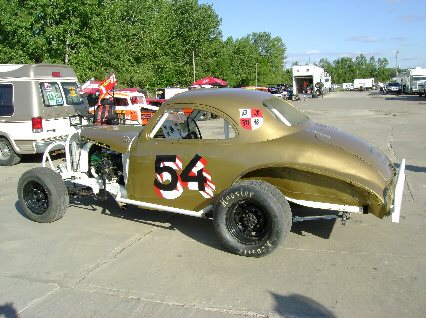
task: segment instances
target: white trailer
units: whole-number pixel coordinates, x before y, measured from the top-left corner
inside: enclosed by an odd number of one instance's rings
[[[426,92],[426,80],[420,80],[422,81],[418,81],[417,85],[418,91],[418,95],[421,97],[423,94],[426,98],[425,90]]]
[[[416,68],[407,70],[402,78],[402,89],[403,93],[412,94],[422,94],[422,93],[419,89],[418,85],[420,81],[426,80],[426,68],[417,67]]]
[[[342,89],[348,91],[350,91],[354,89],[354,87],[353,83],[343,83],[342,85]]]
[[[170,87],[166,87],[168,88],[160,88],[156,90],[156,98],[159,99],[168,99],[172,97],[177,94],[187,91],[188,91],[188,88]]]
[[[292,67],[293,77],[293,94],[312,93],[316,83],[322,83],[324,89],[331,87],[331,77],[323,68],[313,65],[305,65],[301,66],[297,65]]]
[[[374,89],[375,84],[374,79],[375,78],[365,78],[363,79],[354,79],[353,88],[355,90],[369,90]]]

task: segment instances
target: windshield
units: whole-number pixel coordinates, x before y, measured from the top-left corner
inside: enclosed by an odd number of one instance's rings
[[[394,83],[389,83],[388,86],[400,86],[400,84],[396,82],[392,82]]]
[[[132,96],[130,99],[131,103],[134,104],[146,104],[146,101],[144,96],[143,95],[139,95],[137,96]]]
[[[266,108],[270,111],[272,115],[287,126],[297,125],[309,119],[297,109],[282,99],[278,98],[272,98],[264,101],[263,103]]]
[[[422,80],[426,80],[426,77],[424,76],[413,76],[413,80],[418,81]]]

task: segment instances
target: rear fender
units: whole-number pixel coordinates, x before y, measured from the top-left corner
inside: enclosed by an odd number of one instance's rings
[[[309,201],[321,203],[320,202],[338,205],[354,206],[362,208],[371,204],[370,199],[371,193],[366,189],[362,189],[349,182],[317,173],[290,168],[274,167],[256,169],[245,174],[240,179],[255,179],[267,182],[275,186],[287,197],[289,201]]]

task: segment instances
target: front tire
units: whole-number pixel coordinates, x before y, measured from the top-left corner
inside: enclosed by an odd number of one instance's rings
[[[248,180],[236,184],[226,190],[221,196],[217,202],[213,214],[213,221],[215,230],[222,244],[231,252],[239,255],[251,257],[259,257],[267,255],[280,245],[289,232],[292,224],[291,210],[289,205],[283,194],[275,187],[268,183],[256,180]]]
[[[42,223],[49,223],[62,218],[69,204],[69,197],[67,188],[60,175],[51,169],[46,167],[38,167],[26,171],[20,178],[18,184],[18,196],[20,204],[23,210],[23,214],[31,220]]]

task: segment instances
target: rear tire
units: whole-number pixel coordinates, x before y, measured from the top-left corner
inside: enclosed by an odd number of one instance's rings
[[[44,167],[38,167],[26,171],[20,178],[18,184],[18,196],[20,204],[23,210],[23,214],[31,220],[42,223],[49,223],[62,218],[69,204],[69,197],[67,188],[60,175],[50,168]]]
[[[8,140],[4,137],[0,137],[0,165],[3,166],[9,166],[14,165],[20,162],[21,160],[21,155],[16,153]]]
[[[217,202],[213,214],[213,221],[215,230],[222,244],[231,252],[239,255],[251,257],[259,257],[267,255],[280,245],[291,229],[292,219],[290,207],[285,197],[277,188],[266,182],[255,180],[248,180],[236,184],[226,190],[221,196]]]

